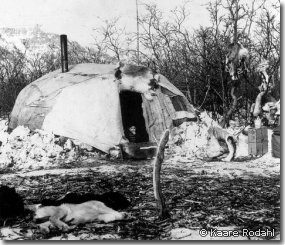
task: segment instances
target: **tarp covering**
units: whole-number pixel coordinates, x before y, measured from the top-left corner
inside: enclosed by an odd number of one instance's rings
[[[68,73],[72,74],[83,75],[95,75],[110,74],[114,74],[114,70],[117,68],[116,65],[108,64],[103,64],[85,63],[81,63],[83,64],[79,64],[72,66],[72,67]]]
[[[100,74],[110,74],[114,73],[115,65],[83,64],[71,66],[69,72],[65,73],[61,73],[59,70],[49,73],[28,85],[20,92],[17,99],[11,114],[11,120],[9,126],[9,128],[13,129],[20,125],[26,126],[33,130],[41,128],[45,117],[50,111],[57,99],[59,94],[66,88],[71,86],[91,80],[98,81],[101,79],[95,79]],[[111,80],[113,80],[113,76],[109,75]]]
[[[160,85],[165,88],[172,92],[173,94],[172,96],[180,95],[180,96],[184,97],[183,93],[178,89],[170,82],[169,82],[167,78],[160,74],[159,79]]]
[[[57,101],[50,112],[45,118],[42,128],[47,131],[56,134],[79,140],[96,148],[106,152],[115,145],[119,144],[122,137],[123,133],[118,87],[116,83],[111,80],[105,80],[96,78],[96,80],[92,79],[76,85],[67,88],[58,96]],[[89,92],[91,91],[96,91],[96,94]]]
[[[280,158],[280,130],[281,130],[280,126],[278,127],[276,127],[273,131],[271,143],[272,145],[272,156],[278,158]]]

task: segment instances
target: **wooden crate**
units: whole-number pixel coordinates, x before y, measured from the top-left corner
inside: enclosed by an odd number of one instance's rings
[[[267,153],[268,151],[268,141],[263,141],[265,142],[260,143],[262,142],[248,143],[248,154],[254,156],[263,155]]]
[[[248,129],[248,154],[251,155],[255,156],[262,155],[266,154],[268,151],[268,131],[266,127],[262,127],[260,128],[252,128]]]
[[[260,143],[266,141],[268,141],[268,132],[267,127],[263,127],[259,128],[249,128],[248,131],[248,142],[251,143]]]

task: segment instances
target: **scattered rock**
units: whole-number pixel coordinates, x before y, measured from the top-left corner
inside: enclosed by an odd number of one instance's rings
[[[170,235],[173,240],[178,240],[185,237],[190,236],[192,232],[192,230],[184,228],[178,228],[171,230]]]

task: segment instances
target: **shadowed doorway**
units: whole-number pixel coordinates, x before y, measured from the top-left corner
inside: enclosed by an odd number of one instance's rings
[[[126,137],[128,138],[128,131],[131,126],[135,126],[136,128],[136,143],[143,142],[147,142],[149,141],[149,137],[147,131],[146,132],[145,121],[143,116],[142,103],[142,98],[140,93],[133,92],[129,91],[122,91],[120,94],[120,100],[122,117],[124,132]]]

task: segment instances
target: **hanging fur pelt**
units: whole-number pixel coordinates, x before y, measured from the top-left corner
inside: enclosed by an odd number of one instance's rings
[[[227,50],[226,61],[226,71],[229,72],[232,80],[236,80],[238,79],[240,74],[244,72],[246,69],[245,62],[248,58],[249,56],[249,52],[247,48],[246,48],[241,44],[237,42],[238,43],[232,43],[228,46]]]

